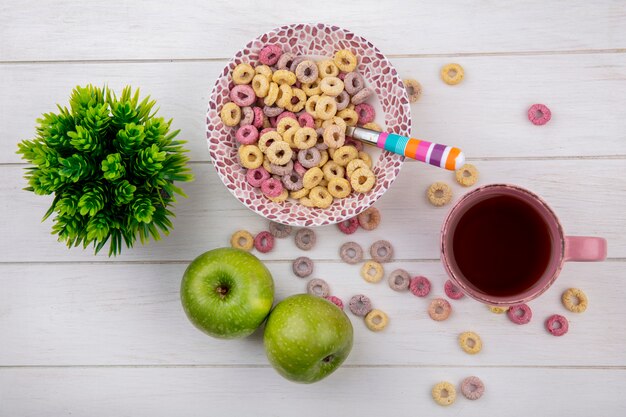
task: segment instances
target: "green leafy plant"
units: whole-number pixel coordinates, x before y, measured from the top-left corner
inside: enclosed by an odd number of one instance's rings
[[[175,194],[186,196],[174,183],[192,180],[182,140],[174,140],[180,130],[170,132],[171,121],[156,116],[155,101],[147,97],[139,102],[139,89],[133,93],[130,87],[124,88],[119,98],[107,87],[100,88],[89,85],[73,89],[70,99],[70,108],[58,106],[58,113],[47,113],[37,120],[36,138],[19,143],[17,153],[30,164],[25,175],[28,185],[25,189],[40,195],[56,195],[43,220],[54,214],[52,232],[69,247],[93,245],[97,254],[109,242],[109,256],[120,254],[123,241],[130,249],[138,237],[142,243],[151,237],[159,241],[161,232],[167,236],[172,226],[169,216],[175,216],[167,207],[176,202]]]

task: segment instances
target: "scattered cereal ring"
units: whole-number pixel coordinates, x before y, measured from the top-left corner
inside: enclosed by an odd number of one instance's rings
[[[288,237],[291,233],[292,228],[288,225],[283,224],[272,221],[270,221],[269,224],[269,230],[272,235],[276,238],[284,238]]]
[[[349,302],[349,308],[352,313],[357,316],[362,317],[366,316],[372,309],[371,300],[365,295],[360,294],[352,297]]]
[[[563,315],[554,314],[547,319],[545,323],[545,327],[548,332],[555,336],[561,336],[567,333],[569,325],[568,326],[568,321]]]
[[[278,197],[283,191],[283,187],[281,181],[273,178],[266,179],[261,185],[261,189],[264,194],[269,197]]]
[[[439,207],[449,203],[452,197],[452,191],[450,187],[446,183],[442,182],[434,182],[427,190],[427,195],[428,199],[432,205]]]
[[[359,224],[363,229],[370,231],[376,229],[380,223],[381,217],[379,210],[374,207],[371,207],[360,213],[357,217]]]
[[[350,50],[344,49],[335,52],[334,58],[334,62],[340,71],[347,73],[349,73],[355,70],[357,65],[357,58]]]
[[[428,313],[431,318],[436,321],[443,321],[447,319],[451,313],[452,309],[450,304],[446,299],[436,298],[431,301],[428,309]]]
[[[344,178],[339,178],[331,178],[328,182],[328,191],[333,197],[338,198],[344,198],[348,196],[351,192],[351,187],[349,181]]]
[[[288,143],[280,141],[275,141],[268,147],[265,153],[266,157],[269,159],[270,163],[277,165],[283,165],[288,163],[291,159],[293,151],[291,149]]]
[[[335,97],[336,102],[337,110],[340,111],[346,108],[350,103],[350,96],[345,90]]]
[[[468,354],[476,354],[480,352],[482,348],[482,342],[480,336],[474,332],[468,331],[469,332],[464,332],[460,334],[458,339],[460,347]]]
[[[293,171],[293,163],[290,159],[285,165],[282,165],[270,164],[271,172],[276,175],[282,177],[291,174]]]
[[[487,306],[492,313],[498,314],[502,314],[507,312],[508,311],[508,307],[494,306],[489,305]]]
[[[283,53],[279,58],[276,64],[277,68],[280,70],[286,70],[290,69],[290,67],[295,57],[295,55],[287,52],[288,53]]]
[[[252,125],[254,120],[254,112],[252,108],[253,107],[246,106],[241,109],[242,112],[242,116],[239,124],[240,126],[241,127],[247,125]]]
[[[577,288],[568,288],[562,295],[562,302],[566,309],[572,312],[578,313],[582,313],[587,309],[588,305],[588,299],[585,293],[581,290]]]
[[[426,277],[422,276],[416,276],[411,278],[409,286],[411,293],[418,297],[423,297],[427,296],[430,292],[431,288],[431,283]]]
[[[334,98],[329,96],[320,96],[317,101],[315,108],[315,116],[320,119],[327,120],[335,116],[337,112],[336,102]]]
[[[255,74],[254,68],[250,65],[245,63],[241,63],[234,68],[232,72],[232,78],[235,85],[249,84],[252,80]]]
[[[340,256],[343,261],[349,264],[356,264],[362,261],[363,257],[363,250],[359,244],[355,242],[345,242],[340,248]]]
[[[354,95],[364,88],[365,82],[363,78],[359,73],[355,72],[351,72],[346,74],[344,79],[344,83],[345,89],[350,95]]]
[[[302,278],[309,276],[313,273],[314,266],[313,262],[310,258],[306,257],[298,257],[293,261],[292,265],[292,269],[295,275]]]
[[[253,248],[254,244],[254,239],[252,235],[247,231],[243,230],[239,230],[234,233],[231,237],[230,243],[233,248],[240,249],[247,251],[249,251]]]
[[[254,144],[258,140],[259,132],[253,125],[249,124],[248,125],[244,125],[240,127],[237,131],[235,135],[237,141],[242,144],[247,145]]]
[[[474,165],[470,164],[465,164],[455,172],[455,177],[457,182],[461,185],[467,187],[474,185],[478,179],[478,171]]]
[[[309,97],[322,94],[321,87],[320,89],[319,82],[322,81],[318,79],[313,81],[309,83],[303,83],[301,88],[306,94]]]
[[[358,123],[363,125],[369,123],[373,121],[375,117],[375,111],[373,107],[369,104],[365,103],[362,103],[355,106],[355,111],[358,116]]]
[[[333,201],[333,197],[330,193],[328,189],[323,186],[318,185],[318,186],[312,188],[309,194],[309,198],[312,200],[315,207],[323,209],[327,208],[331,205]]]
[[[444,291],[446,295],[450,298],[454,300],[456,300],[460,299],[464,297],[464,293],[461,291],[459,287],[454,284],[451,280],[447,280],[444,285]]]
[[[262,253],[266,253],[272,250],[274,246],[274,236],[268,231],[262,231],[255,236],[254,241],[254,246],[258,251]]]
[[[320,78],[331,77],[336,77],[339,73],[339,69],[335,63],[331,60],[322,60],[317,63]]]
[[[532,311],[528,305],[524,304],[514,306],[510,307],[507,313],[508,318],[514,323],[520,325],[526,324],[531,321],[532,315]]]
[[[254,145],[243,145],[239,148],[238,153],[240,160],[241,165],[246,168],[251,169],[260,167],[263,163],[264,158],[263,153],[260,148]]]
[[[358,219],[355,217],[343,221],[338,223],[337,224],[339,230],[345,234],[350,234],[354,233],[358,229],[359,225]]]
[[[272,70],[268,65],[259,65],[254,68],[256,74],[258,75],[262,75],[271,80]]]
[[[319,184],[323,178],[323,173],[319,167],[313,167],[306,172],[303,177],[303,184],[306,189],[311,189],[319,185]]]
[[[330,295],[330,288],[327,282],[321,279],[315,278],[310,280],[307,284],[307,291],[309,294],[324,298]]]
[[[260,187],[263,181],[267,180],[271,175],[263,167],[259,167],[254,169],[249,169],[246,173],[246,178],[249,184],[256,188]]]
[[[256,96],[254,91],[252,87],[247,84],[234,86],[230,91],[229,96],[232,101],[236,104],[241,107],[253,105],[256,100]]]
[[[393,247],[389,241],[385,240],[378,240],[371,245],[370,250],[370,254],[373,260],[380,263],[388,262],[392,259],[394,251],[393,252]]]
[[[381,126],[376,123],[372,122],[368,123],[365,123],[367,124],[363,125],[364,128],[380,132],[382,132],[382,130]]]
[[[364,193],[370,191],[373,187],[375,183],[375,176],[371,170],[362,168],[357,168],[352,174],[350,178],[350,182],[354,191],[358,193]]]
[[[395,291],[406,291],[409,287],[411,278],[409,274],[406,270],[402,269],[396,269],[389,275],[388,279],[388,283],[391,289]]]
[[[241,117],[241,110],[239,106],[232,102],[227,102],[222,108],[220,115],[222,121],[225,125],[230,127],[235,126],[240,123]]]
[[[303,149],[298,152],[298,162],[305,168],[311,168],[320,165],[321,155],[320,151],[317,148],[313,147],[308,149]]]
[[[344,145],[345,139],[345,129],[342,129],[340,126],[332,124],[324,128],[323,138],[324,142],[328,147],[333,148],[340,148]]]
[[[412,104],[413,103],[417,102],[421,96],[422,92],[422,88],[421,84],[417,81],[413,79],[404,79],[403,82],[408,94],[409,100]]]
[[[377,332],[383,330],[387,325],[389,320],[387,314],[380,310],[372,309],[365,317],[365,323],[368,329],[372,331],[376,331]]]
[[[462,67],[458,64],[454,63],[450,63],[442,67],[440,74],[442,79],[446,84],[451,85],[455,85],[459,83],[463,80],[464,76],[464,71]]]
[[[302,228],[296,232],[295,237],[295,243],[298,248],[302,250],[309,250],[314,247],[316,241],[316,237],[315,233],[312,229],[306,228]]]
[[[282,50],[280,46],[276,45],[266,45],[260,50],[259,55],[259,60],[262,64],[270,66],[275,65],[278,61],[282,54]]]
[[[290,191],[297,191],[303,188],[302,177],[295,172],[291,172],[291,173],[283,176],[281,180],[285,188]]]
[[[352,96],[351,101],[351,103],[355,105],[355,106],[364,102],[373,94],[373,90],[372,89],[368,87],[363,87],[359,92]]]
[[[308,149],[314,147],[317,142],[317,132],[312,128],[308,127],[304,127],[298,129],[295,134],[294,139],[294,143],[298,149]]]
[[[384,271],[383,267],[380,263],[373,261],[368,261],[361,267],[361,277],[365,280],[370,283],[377,283],[382,279],[384,275]]]
[[[320,88],[324,94],[328,95],[326,96],[336,97],[344,91],[344,83],[339,78],[335,77],[326,77],[321,80],[320,84]]]
[[[295,73],[298,80],[303,84],[308,84],[312,83],[316,81],[319,73],[318,68],[314,61],[310,60],[304,60],[297,65]]]
[[[453,404],[456,398],[456,391],[454,387],[451,383],[443,381],[445,382],[440,382],[434,385],[431,391],[432,397],[436,403],[442,406],[447,406]]]
[[[535,125],[543,125],[550,121],[551,117],[551,113],[550,109],[546,106],[542,104],[533,104],[528,111],[528,119]]]
[[[476,400],[482,397],[485,388],[483,383],[477,376],[471,376],[464,379],[461,384],[461,392],[467,399],[472,400]]]
[[[341,299],[335,296],[326,296],[328,297],[323,297],[334,304],[338,307],[343,310],[344,305]]]
[[[345,123],[348,126],[356,126],[358,123],[358,114],[354,109],[346,108],[337,113],[337,116],[341,118]],[[357,141],[356,143],[362,143]]]

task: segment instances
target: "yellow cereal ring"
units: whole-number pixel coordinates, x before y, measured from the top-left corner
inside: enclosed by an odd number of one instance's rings
[[[307,196],[308,197],[303,197],[299,199],[299,203],[305,207],[314,208],[315,206],[312,200]]]
[[[242,145],[238,151],[241,165],[246,168],[251,169],[257,168],[261,166],[263,162],[264,158],[263,152],[259,148],[258,146],[252,145]]]
[[[317,63],[320,78],[331,77],[336,77],[339,73],[339,69],[335,63],[331,60],[324,60]]]
[[[287,70],[276,70],[272,75],[272,81],[280,85],[285,84],[291,86],[296,83],[296,76],[294,73]]]
[[[321,95],[322,91],[320,87],[320,79],[310,83],[304,84],[301,85],[302,90],[304,91],[306,95],[310,97],[310,96]]]
[[[282,141],[283,139],[279,133],[275,131],[265,132],[258,140],[257,145],[263,153],[265,152],[270,145],[274,142],[278,141]]]
[[[330,158],[332,159],[334,158],[334,154],[337,148],[328,148],[327,150],[329,153]]]
[[[299,190],[290,192],[290,197],[295,199],[299,199],[303,197],[307,197],[310,191],[310,189],[304,188],[304,187]]]
[[[478,171],[474,165],[470,164],[465,164],[455,172],[455,177],[457,182],[461,185],[467,187],[474,185],[478,179]]]
[[[368,168],[372,169],[372,161],[371,156],[367,153],[363,151],[359,151],[358,154],[358,158],[364,161]]]
[[[343,178],[346,172],[344,167],[331,160],[322,166],[322,170],[324,174],[324,178],[329,181],[334,178]]]
[[[271,174],[273,174],[271,167],[271,164],[267,158],[264,158],[263,162],[263,166],[266,171]]]
[[[278,97],[279,93],[279,88],[277,83],[271,82],[269,85],[268,93],[264,99],[264,104],[268,106],[272,106],[276,101]]]
[[[263,115],[263,129],[267,128],[271,128],[272,127],[268,117],[265,115]]]
[[[345,132],[340,126],[332,124],[324,128],[323,137],[324,143],[330,148],[339,148],[343,146],[345,142]]]
[[[327,178],[322,178],[322,179],[318,185],[319,186],[326,188],[327,188],[329,182],[327,182],[329,181],[325,179]]]
[[[347,72],[351,72],[355,70],[357,65],[357,58],[350,50],[344,49],[345,50],[340,50],[335,53],[334,58],[334,62],[340,71]]]
[[[266,65],[259,65],[255,67],[255,73],[261,75],[265,76],[268,80],[268,82],[271,80],[272,76],[272,71],[270,67]]]
[[[508,311],[508,307],[492,306],[489,305],[488,307],[490,311],[496,314],[502,314]]]
[[[284,141],[289,144],[290,147],[295,148],[295,143],[294,141],[295,135],[300,128],[300,126],[299,125],[290,128],[284,132],[282,136],[283,140]]]
[[[346,166],[350,161],[358,157],[358,152],[356,148],[352,146],[346,145],[348,146],[343,146],[338,148],[331,154],[333,161],[342,166]]]
[[[292,88],[292,99],[286,107],[287,110],[296,113],[303,109],[307,101],[307,97],[303,90],[296,88]],[[294,98],[298,100],[294,105]]]
[[[353,190],[359,193],[363,193],[367,192],[371,190],[375,184],[376,180],[375,176],[371,170],[363,168],[357,168],[352,174],[350,178],[350,182],[352,186]]]
[[[323,120],[319,119],[314,119],[315,124],[315,128],[318,129],[321,127],[322,127]],[[315,114],[312,115],[315,117]]]
[[[436,403],[443,406],[447,406],[453,404],[456,398],[456,389],[451,383],[447,382],[440,382],[433,386],[431,393],[433,398]]]
[[[321,96],[317,95],[313,95],[308,98],[306,103],[305,106],[305,111],[311,115],[311,116],[316,117],[316,107],[317,103]]]
[[[365,317],[365,322],[366,326],[369,330],[377,332],[383,330],[387,325],[389,321],[387,314],[380,310],[376,309],[372,309]]]
[[[283,141],[275,141],[266,150],[265,154],[270,163],[277,165],[284,165],[288,163],[291,159],[293,152],[290,147],[289,144]]]
[[[351,187],[349,181],[344,178],[332,178],[328,181],[328,185],[327,187],[329,192],[333,197],[338,198],[344,198],[348,196],[351,192]]]
[[[442,182],[434,182],[427,190],[427,195],[428,199],[432,205],[437,206],[442,206],[450,202],[452,195],[452,191],[450,187],[446,183]]]
[[[241,117],[241,110],[239,106],[232,102],[227,102],[229,103],[224,104],[220,113],[221,118],[223,123],[227,126],[235,126],[240,123]]]
[[[350,103],[346,108],[351,110],[355,110],[356,105],[352,103]]]
[[[562,295],[562,303],[569,311],[577,313],[582,313],[587,309],[588,305],[588,299],[585,293],[581,290],[577,288],[568,288]]]
[[[368,170],[371,168],[366,164],[364,160],[357,158],[357,159],[350,160],[346,166],[346,173],[348,178],[350,178],[355,170],[359,168],[364,168]]]
[[[334,125],[340,126],[342,131],[345,134],[347,126],[344,120],[338,116],[334,116],[333,118],[323,121],[321,127],[325,128],[329,126]]]
[[[367,261],[362,267],[360,273],[363,279],[370,283],[376,283],[382,280],[384,274],[384,270],[382,264],[374,261]]]
[[[252,82],[252,87],[257,97],[262,98],[266,97],[268,95],[270,84],[267,77],[261,74],[254,75]]]
[[[352,109],[348,108],[342,110],[337,113],[337,116],[343,119],[345,122],[347,126],[356,126],[358,122],[358,115],[356,111]]]
[[[333,201],[333,196],[329,193],[328,189],[322,186],[317,186],[312,188],[308,196],[312,201],[315,207],[323,209],[327,208],[331,205]]]
[[[311,189],[318,186],[323,177],[323,173],[319,167],[315,167],[308,169],[305,173],[303,177],[303,184],[304,188]]]
[[[234,84],[238,85],[245,84],[249,84],[252,80],[255,74],[254,68],[250,65],[245,63],[241,63],[236,66],[232,73],[232,77]]]
[[[318,167],[323,168],[323,166],[327,163],[329,159],[329,155],[327,150],[320,150],[320,161],[317,165]]]
[[[295,146],[299,149],[308,149],[316,145],[317,141],[317,132],[312,128],[308,127],[304,127],[297,130],[294,137],[294,142]]]
[[[279,203],[286,201],[289,196],[289,192],[287,189],[283,188],[282,193],[275,197],[272,197],[266,196],[268,199],[274,202]]]
[[[382,130],[381,126],[374,122],[371,122],[364,125],[363,126],[364,128],[380,132],[382,132]]]
[[[286,131],[294,127],[298,127],[299,128],[300,126],[298,122],[295,118],[291,117],[284,117],[277,123],[276,127],[276,131],[280,134],[283,135]]]
[[[463,80],[464,76],[464,71],[462,67],[458,64],[454,63],[450,63],[442,67],[441,72],[441,77],[444,82],[449,85],[455,85],[459,83]]]
[[[338,96],[344,89],[344,84],[342,80],[337,77],[326,77],[321,80],[320,84],[320,88],[324,94],[334,97]]]
[[[230,243],[233,248],[249,251],[253,248],[254,243],[254,239],[252,235],[248,231],[244,230],[237,231],[231,236]]]
[[[466,353],[471,354],[476,354],[481,351],[482,347],[482,342],[479,336],[474,332],[464,332],[459,335],[459,345]]]
[[[323,120],[327,120],[333,118],[337,112],[336,101],[333,97],[327,96],[321,96],[317,101],[315,108],[315,117]]]
[[[279,90],[278,95],[276,101],[276,105],[279,107],[284,108],[289,105],[293,96],[293,90],[289,85],[285,84],[279,85]]]

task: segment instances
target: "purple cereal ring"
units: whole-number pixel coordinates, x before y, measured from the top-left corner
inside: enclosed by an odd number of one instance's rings
[[[370,254],[373,260],[379,263],[383,263],[388,262],[392,259],[394,252],[393,247],[389,241],[385,240],[378,240],[371,245],[370,250]]]
[[[303,180],[301,176],[295,172],[290,172],[292,173],[282,176],[282,182],[285,188],[290,191],[297,191],[303,188]]]
[[[397,269],[390,273],[388,280],[388,284],[392,290],[397,291],[406,291],[410,286],[411,278],[409,274],[406,270],[402,269]]]
[[[248,125],[252,125],[254,121],[255,114],[251,107],[248,106],[241,108],[242,114],[241,120],[239,124],[241,126]]]
[[[289,69],[291,72],[296,73],[297,66],[302,62],[307,60],[307,58],[303,56],[297,56],[295,57],[294,57],[290,66]]]
[[[364,102],[372,95],[373,91],[372,89],[368,87],[363,87],[359,92],[352,96],[351,101],[351,103],[356,105],[360,104]]]
[[[255,236],[254,241],[254,246],[258,251],[262,253],[266,253],[273,249],[274,245],[274,236],[268,231],[262,231]]]
[[[344,305],[341,299],[335,296],[326,296],[328,297],[323,297],[334,304],[339,308],[343,310]]]
[[[294,165],[294,171],[298,173],[298,174],[302,176],[306,173],[307,169],[302,166],[299,162],[295,162]]]
[[[533,104],[528,111],[528,119],[535,125],[543,125],[550,121],[551,117],[551,113],[550,109],[546,106],[542,104]]]
[[[467,399],[472,400],[476,400],[480,398],[484,393],[485,388],[483,383],[477,376],[471,376],[466,378],[462,381],[461,388],[462,393]]]
[[[282,165],[270,164],[270,169],[272,173],[280,177],[281,181],[282,181],[282,176],[291,174],[293,170],[293,165],[294,167],[293,161],[289,160],[285,165]]]
[[[259,188],[264,181],[270,178],[270,175],[264,167],[258,167],[260,168],[250,169],[246,172],[246,178],[249,184],[254,187]]]
[[[340,72],[337,77],[341,80],[344,81],[347,74],[348,73],[342,72]]]
[[[255,102],[256,98],[254,91],[250,85],[245,84],[234,86],[230,91],[229,95],[231,100],[236,104],[241,107],[247,106],[251,106]]]
[[[358,116],[358,123],[362,125],[372,122],[375,118],[375,112],[374,108],[370,105],[366,103],[362,103],[355,106],[355,110]]]
[[[316,125],[315,124],[314,120],[311,114],[305,112],[305,113],[300,114],[297,119],[297,120],[301,127],[308,127],[312,128]]]
[[[270,118],[270,122],[272,122],[271,118],[275,118],[281,114],[281,113],[285,110],[277,106],[266,106],[268,105],[264,106],[263,111],[266,116]],[[277,120],[275,120],[273,125],[274,127],[277,122]]]
[[[253,107],[254,116],[254,120],[252,124],[258,129],[262,128],[264,119],[264,116],[263,111],[261,107],[255,107],[257,106]]]
[[[278,69],[281,70],[289,70],[294,58],[295,58],[294,54],[285,52],[279,58],[276,64]]]
[[[555,336],[561,336],[567,333],[569,325],[568,326],[568,321],[563,315],[554,314],[547,319],[545,323],[546,330]]]
[[[367,315],[372,309],[371,299],[364,295],[360,294],[352,297],[349,302],[349,308],[352,313],[357,316],[363,317]]]
[[[416,276],[411,279],[409,286],[411,293],[418,297],[423,297],[427,296],[430,292],[431,288],[431,283],[426,277],[422,276]]]
[[[275,238],[284,238],[288,237],[291,233],[292,228],[288,225],[286,225],[272,221],[270,221],[269,224],[269,230]]]
[[[335,98],[336,103],[337,111],[340,111],[346,108],[350,103],[350,97],[348,93],[344,90],[337,96]]]
[[[356,151],[362,151],[363,149],[363,143],[360,141],[354,139],[354,138],[348,136],[347,135],[344,144],[344,146],[348,146],[349,145],[354,147],[358,150]]]
[[[235,136],[237,141],[242,144],[247,145],[254,144],[258,140],[259,134],[257,129],[253,125],[247,124],[248,125],[241,126],[236,132]]]
[[[320,163],[321,159],[321,154],[319,150],[314,147],[309,148],[298,151],[298,161],[303,167],[307,168],[311,168],[316,166]]]
[[[359,222],[357,217],[354,217],[343,221],[339,223],[337,223],[339,230],[345,234],[351,234],[355,232],[359,227]]]
[[[295,72],[297,79],[302,83],[308,84],[313,82],[317,80],[319,73],[318,67],[314,61],[310,60],[301,60],[296,67]]]
[[[297,116],[292,112],[287,111],[283,111],[277,116],[276,121],[277,123],[281,121],[283,118],[287,117],[297,120]]]
[[[298,257],[293,261],[292,265],[292,269],[295,275],[301,278],[305,278],[313,273],[314,267],[313,261],[307,257]]]
[[[277,197],[282,193],[283,189],[282,182],[274,178],[269,178],[262,182],[261,187],[262,192],[269,197]]]
[[[349,264],[357,264],[363,260],[363,250],[361,246],[355,242],[346,242],[341,246],[339,251],[341,259],[345,262]]]
[[[445,293],[450,299],[457,300],[463,297],[464,297],[464,293],[460,290],[460,288],[455,285],[451,280],[447,280],[444,285],[444,291]]]
[[[302,228],[296,232],[294,241],[297,247],[302,250],[309,250],[315,246],[316,240],[316,236],[315,232],[311,229],[307,228]]]
[[[510,307],[507,313],[508,318],[514,323],[520,325],[526,324],[531,321],[532,315],[532,311],[528,305],[524,304],[514,306]]]
[[[357,93],[365,87],[365,83],[362,77],[359,73],[355,72],[351,72],[346,74],[344,78],[344,87],[348,94],[353,95]]]
[[[266,65],[271,66],[277,63],[282,54],[282,50],[280,46],[276,45],[267,45],[263,47],[259,53],[259,60],[262,64]]]

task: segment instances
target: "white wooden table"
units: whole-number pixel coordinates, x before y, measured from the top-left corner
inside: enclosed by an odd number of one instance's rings
[[[0,390],[0,416],[155,416],[500,415],[624,416],[626,412],[626,179],[626,4],[622,1],[398,1],[363,0],[352,5],[324,0],[296,12],[285,10],[284,1],[97,1],[5,0],[0,5]],[[203,251],[226,244],[235,227],[259,232],[267,223],[241,205],[223,187],[207,158],[204,117],[209,89],[232,52],[267,29],[294,21],[337,23],[366,37],[390,57],[402,76],[416,78],[424,85],[424,97],[413,106],[414,135],[460,146],[481,172],[480,183],[513,182],[542,194],[559,214],[568,234],[603,235],[610,244],[606,263],[568,264],[556,284],[532,306],[536,318],[527,326],[516,326],[468,298],[454,303],[455,313],[446,323],[432,322],[425,313],[427,300],[392,292],[384,283],[371,286],[358,277],[358,267],[337,262],[338,232],[334,226],[320,228],[317,248],[312,253],[318,272],[344,300],[358,292],[367,293],[391,318],[391,325],[381,334],[370,333],[354,315],[355,348],[344,366],[328,379],[312,386],[294,385],[278,376],[265,360],[260,332],[242,341],[218,341],[202,335],[187,322],[178,299],[179,281],[188,262]],[[163,241],[126,251],[115,259],[76,249],[69,251],[50,235],[51,222],[39,223],[51,200],[23,191],[23,163],[15,153],[17,141],[33,136],[36,117],[66,102],[72,87],[86,83],[105,84],[117,90],[129,83],[157,99],[163,116],[172,118],[188,142],[196,181],[184,187],[189,197],[178,204],[174,232]],[[383,237],[395,243],[397,260],[389,268],[399,267],[430,277],[440,295],[445,277],[437,254],[437,233],[446,210],[427,205],[423,190],[434,180],[454,181],[449,173],[415,163],[406,163],[395,185],[377,204],[385,217],[379,230],[355,235],[364,246]],[[443,379],[457,384],[469,374],[481,377],[488,391],[477,403],[460,397],[451,408],[438,407],[430,398],[431,385]],[[278,241],[277,249],[263,258],[276,278],[278,299],[304,290],[304,282],[290,273],[290,262],[299,252],[291,241]],[[560,303],[560,292],[571,286],[585,289],[591,301],[588,311],[580,316],[566,312]],[[474,357],[461,352],[455,340],[459,332],[472,329],[482,335],[485,350]],[[569,316],[570,332],[560,339],[545,333],[542,320],[554,312]],[[554,112],[550,124],[538,128],[526,121],[525,111],[534,102],[546,103]],[[457,61],[466,69],[465,81],[449,88],[437,77],[440,66]],[[455,198],[467,191],[454,184]]]

